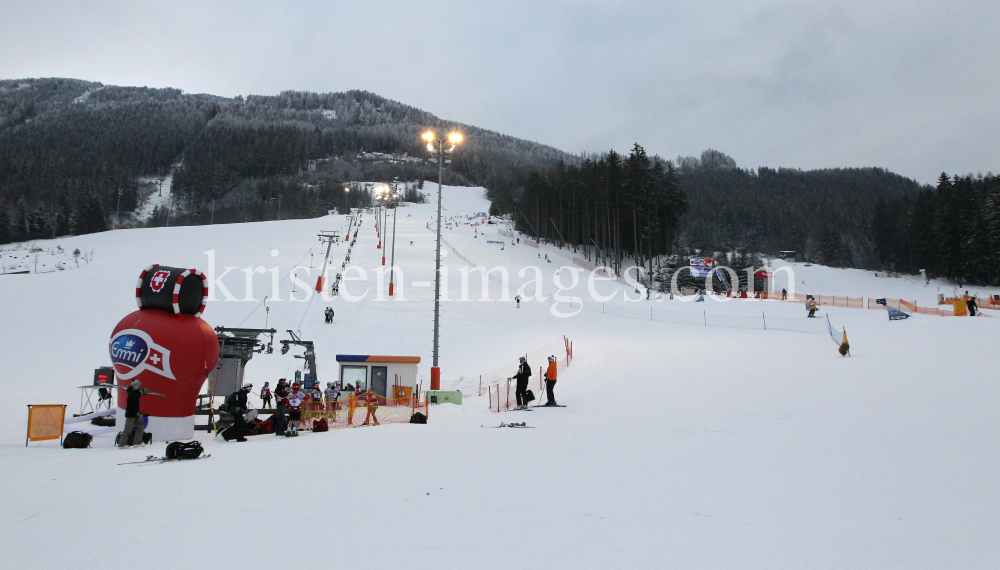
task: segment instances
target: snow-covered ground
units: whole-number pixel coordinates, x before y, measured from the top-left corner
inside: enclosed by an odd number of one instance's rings
[[[644,320],[588,310],[563,318],[553,313],[574,312],[569,303],[454,300],[442,305],[441,365],[444,386],[465,389],[465,405],[432,407],[429,424],[338,430],[288,439],[260,435],[243,444],[217,442],[200,432],[211,459],[140,467],[116,464],[162,453],[163,444],[128,451],[111,448],[111,435],[98,436],[90,450],[62,450],[49,441],[23,447],[27,404],[66,403],[76,412],[79,386],[90,383],[94,368],[108,363],[107,340],[117,321],[135,309],[134,280],[149,263],[211,269],[236,300],[211,302],[203,318],[215,326],[276,327],[315,341],[320,382],[334,379],[337,353],[418,355],[425,388],[430,367],[434,259],[433,202],[399,208],[395,257],[403,301],[378,300],[374,272],[382,266],[371,214],[365,214],[350,265],[366,270],[368,282],[346,282],[340,290],[363,299],[302,300],[309,288],[284,279],[272,294],[272,266],[284,278],[294,265],[318,266],[323,258],[317,232],[346,229],[343,216],[249,224],[122,230],[59,240],[64,248],[95,252],[91,263],[73,271],[1,278],[0,377],[0,562],[8,568],[218,568],[231,563],[380,568],[994,568],[1000,557],[1000,459],[996,341],[1000,320],[922,316],[891,323],[881,311],[823,308],[835,325],[849,331],[853,357],[842,358],[828,335]],[[556,386],[562,408],[495,414],[471,388],[469,380],[564,336],[574,341],[575,358]],[[479,265],[507,267],[513,290],[532,279],[521,267],[539,266],[544,296],[558,292],[552,273],[573,256],[563,249],[492,244],[498,227],[457,225],[444,233],[450,299],[461,298],[459,253]],[[911,298],[933,306],[937,287],[857,271],[796,265],[797,292]],[[626,301],[635,294],[612,282],[598,282],[596,293],[618,296],[605,304],[627,311],[690,313],[724,320],[760,316],[805,320],[801,305],[754,301]],[[301,361],[276,353],[252,359],[246,377],[257,385],[291,375]],[[481,189],[445,187],[445,216],[488,211]],[[561,296],[590,298],[586,274]],[[524,421],[535,429],[488,429],[511,421]],[[340,243],[330,255],[338,271],[347,246]],[[327,305],[336,309],[334,324],[324,326],[321,313]],[[479,300],[480,280],[473,275],[467,297]],[[245,267],[262,267],[247,291]],[[501,297],[501,285],[489,281],[491,299]]]
[[[0,275],[34,273],[48,273],[79,268],[81,264],[86,265],[89,261],[91,255],[88,251],[66,247],[62,240],[46,240],[39,242],[26,242],[0,245]]]

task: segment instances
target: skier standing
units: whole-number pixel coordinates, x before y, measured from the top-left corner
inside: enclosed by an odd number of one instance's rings
[[[526,409],[529,402],[527,398],[528,379],[532,374],[531,369],[523,356],[519,358],[520,364],[517,372],[514,377],[516,381],[516,389],[515,393],[518,409]]]
[[[548,366],[545,375],[545,380],[547,399],[545,406],[553,406],[557,405],[554,396],[554,386],[557,380],[557,369],[558,367],[556,357],[553,355],[548,358]]]
[[[516,304],[516,308],[520,308],[521,298],[519,294],[518,293],[515,297]]]
[[[271,391],[269,386],[269,382],[265,381],[260,393],[262,401],[262,408],[268,408],[271,404],[272,400],[272,396]]]
[[[119,438],[118,447],[127,447],[129,436],[133,429],[135,430],[133,440],[134,446],[143,446],[144,425],[139,410],[141,397],[149,391],[143,388],[138,380],[133,380],[126,389],[127,397],[125,411],[125,424]]]
[[[298,382],[294,382],[291,390],[286,399],[289,411],[289,431],[293,432],[297,432],[300,419],[301,419],[301,410],[307,396],[304,392],[300,390],[300,386]]]
[[[241,442],[246,442],[245,433],[246,426],[244,414],[247,409],[247,394],[252,390],[252,384],[248,383],[232,394],[227,399],[228,412],[232,415],[237,433],[236,441]]]
[[[275,395],[277,403],[277,413],[278,417],[275,431],[275,435],[284,435],[286,423],[286,415],[288,407],[287,397],[289,393],[286,379],[283,378],[279,380],[275,390]]]

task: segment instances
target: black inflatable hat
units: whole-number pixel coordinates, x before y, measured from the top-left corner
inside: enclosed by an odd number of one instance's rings
[[[187,314],[200,317],[204,311],[208,295],[207,279],[204,274],[195,269],[168,267],[155,264],[144,269],[139,277],[136,288],[136,300],[139,308],[162,310],[174,314]]]

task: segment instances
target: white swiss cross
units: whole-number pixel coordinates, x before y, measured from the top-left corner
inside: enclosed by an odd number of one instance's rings
[[[158,365],[161,359],[156,353],[153,353],[149,360],[155,365]]]
[[[169,271],[157,271],[151,279],[150,283],[151,287],[154,292],[159,292],[163,287],[169,275]]]

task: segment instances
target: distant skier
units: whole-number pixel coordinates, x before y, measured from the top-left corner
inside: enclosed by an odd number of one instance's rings
[[[556,357],[553,355],[548,358],[548,366],[545,375],[546,395],[547,397],[546,406],[557,406],[554,394],[554,389],[557,379],[557,370],[558,366]]]
[[[519,294],[518,293],[515,297],[516,304],[516,308],[520,308],[521,298]]]
[[[782,301],[787,300],[787,290],[783,288],[782,291]]]
[[[373,393],[370,391],[366,394],[367,400],[366,408],[367,412],[365,420],[362,425],[370,425],[371,421],[373,421],[374,425],[380,425],[376,414],[378,407],[378,403],[377,399]]]
[[[975,297],[969,297],[966,303],[968,310],[969,316],[975,317],[977,313],[978,307]]]
[[[272,401],[272,395],[271,390],[269,386],[269,382],[265,381],[260,393],[262,401],[262,408],[267,408],[271,405]]]
[[[518,409],[526,409],[528,405],[529,401],[527,397],[528,380],[532,373],[531,369],[527,362],[525,357],[521,356],[519,360],[520,364],[517,372],[514,377],[516,381],[516,391],[515,393]]]
[[[126,420],[119,437],[118,446],[123,448],[128,446],[129,435],[134,430],[133,444],[138,447],[143,445],[144,426],[141,414],[139,410],[141,397],[148,393],[147,389],[142,387],[138,380],[133,380],[126,389],[127,398],[125,409],[125,416]]]
[[[818,304],[814,298],[810,295],[811,296],[807,296],[807,301],[805,307],[807,309],[809,318],[815,318],[815,314],[818,309]]]

